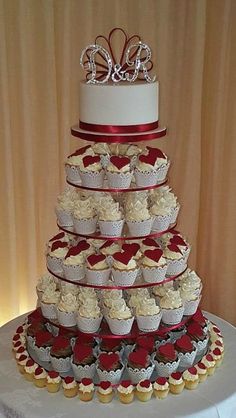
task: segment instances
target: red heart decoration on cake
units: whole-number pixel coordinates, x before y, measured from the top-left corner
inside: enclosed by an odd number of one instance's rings
[[[70,248],[65,258],[67,258],[71,256],[75,256],[81,253],[81,252],[86,250],[90,248],[90,246],[85,240],[83,241],[82,241],[75,246]]]
[[[40,347],[41,346],[49,342],[53,339],[53,335],[48,331],[40,331],[36,333],[35,338],[36,339],[35,341],[36,345]]]
[[[180,380],[182,376],[182,373],[180,372],[175,372],[171,374],[171,377],[176,380]]]
[[[210,362],[214,361],[214,360],[211,354],[207,354],[206,356],[206,360]]]
[[[21,346],[21,341],[19,340],[14,343],[14,348],[17,348]]]
[[[198,365],[199,368],[203,370],[206,370],[206,366],[201,362],[199,362]]]
[[[123,263],[121,264],[127,265],[132,258],[133,257],[132,253],[125,251],[127,252],[117,252],[113,255],[113,259],[117,261]]]
[[[100,366],[102,366],[105,370],[109,370],[112,369],[113,365],[115,365],[118,361],[119,363],[119,355],[115,353],[101,353],[98,358]]]
[[[197,371],[196,367],[192,366],[193,367],[188,368],[188,372],[193,375],[197,375]]]
[[[213,351],[213,354],[217,356],[220,356],[221,354],[221,352],[219,348],[215,348]]]
[[[158,159],[159,158],[166,159],[166,156],[165,155],[160,149],[147,146],[146,148],[148,149],[149,153],[152,153],[156,155]]]
[[[149,379],[146,379],[141,381],[140,380],[139,385],[142,387],[149,388],[151,383]]]
[[[219,347],[223,347],[223,345],[221,341],[220,340],[216,340],[215,342],[215,346],[216,345]]]
[[[65,248],[69,245],[65,242],[60,241],[57,241],[53,242],[53,243],[51,247],[51,250],[52,252],[56,250],[57,249],[61,248]]]
[[[82,240],[78,242],[78,247],[82,250],[80,251],[84,251],[90,248],[90,244],[85,240]]]
[[[110,162],[116,167],[119,169],[121,169],[127,165],[130,164],[130,159],[128,157],[120,156],[111,156],[110,158]]]
[[[64,381],[66,384],[70,384],[70,383],[74,382],[74,377],[68,376],[67,375],[64,379]]]
[[[27,359],[27,355],[21,355],[19,359],[19,362],[21,362]]]
[[[154,247],[158,247],[159,249],[159,246],[157,242],[153,239],[149,238],[147,238],[143,240],[142,243],[143,244],[146,246]]]
[[[186,246],[187,245],[186,243],[181,236],[177,235],[174,235],[170,240],[171,243],[182,246]]]
[[[21,346],[17,349],[17,354],[23,353],[25,351],[25,347]]]
[[[102,254],[93,254],[87,257],[87,259],[88,263],[92,266],[96,265],[98,263],[105,260],[106,258],[106,256]]]
[[[198,323],[194,322],[190,323],[187,327],[187,332],[191,335],[195,336],[195,335],[199,337],[203,336],[203,331],[201,327]]]
[[[165,385],[167,382],[167,378],[165,377],[159,377],[156,379],[156,383],[160,385]]]
[[[174,252],[178,252],[182,254],[182,253],[178,246],[172,243],[168,245],[167,244],[167,248],[171,251]]]
[[[104,241],[106,242],[99,248],[102,249],[103,249],[111,246],[114,242],[115,241],[109,240],[108,241]]]
[[[146,367],[148,359],[148,351],[142,348],[141,348],[136,351],[131,352],[128,357],[128,359],[132,364],[140,366],[144,368]]]
[[[66,349],[70,346],[70,342],[68,338],[62,336],[58,336],[54,338],[53,347],[54,352],[56,350]]]
[[[30,359],[26,362],[26,366],[28,367],[32,367],[35,363],[32,359]]]
[[[154,262],[158,262],[162,255],[163,255],[163,251],[161,249],[157,248],[158,249],[150,250],[146,250],[144,253],[145,257],[146,257],[154,261]]]
[[[84,360],[86,358],[92,356],[93,352],[92,347],[88,345],[78,344],[77,343],[74,347],[74,359],[76,362],[80,362]]]
[[[182,337],[177,340],[175,344],[177,349],[183,349],[190,352],[191,350],[192,352],[194,348],[190,337],[187,335],[183,335]]]
[[[86,156],[84,157],[83,158],[83,164],[85,168],[95,163],[99,163],[100,161],[100,157],[98,156]]]
[[[140,155],[139,157],[139,161],[150,165],[153,166],[155,165],[157,158],[156,154],[150,154],[150,153],[146,155]]]
[[[20,335],[19,334],[15,334],[13,337],[13,341],[17,341],[20,340]]]
[[[125,388],[127,388],[132,385],[132,384],[131,380],[122,380],[120,383],[121,386]]]
[[[138,346],[145,349],[149,352],[151,352],[153,350],[154,344],[154,337],[150,336],[144,337],[141,336],[137,338],[136,343]]]
[[[92,146],[89,145],[82,147],[77,150],[72,154],[71,153],[70,157],[75,156],[81,155],[84,154],[87,149],[91,147]]]
[[[122,245],[122,250],[125,251],[129,252],[134,256],[136,255],[140,248],[140,245],[136,243],[128,244],[127,245],[126,243]]]
[[[52,379],[54,379],[58,377],[59,375],[59,373],[53,370],[52,370],[48,372],[48,376]]]
[[[49,240],[49,242],[51,242],[57,240],[62,240],[60,239],[64,238],[65,234],[64,232],[61,232],[59,233]]]
[[[221,332],[219,328],[215,326],[214,325],[213,330],[214,332],[218,334],[222,333]]]
[[[192,320],[204,326],[206,322],[206,320],[200,309],[197,309],[196,313],[192,316]]]
[[[88,386],[92,384],[93,382],[91,378],[82,378],[81,382],[84,386]]]
[[[173,344],[169,343],[167,343],[165,344],[160,346],[157,351],[163,356],[168,359],[173,360],[177,359],[176,358],[176,352]]]
[[[24,332],[22,331],[24,331],[22,326],[19,326],[16,331],[16,333],[20,334]]]
[[[43,373],[43,368],[39,367],[37,367],[37,369],[35,371],[35,375],[39,375]]]
[[[100,387],[104,390],[106,390],[111,387],[111,382],[107,381],[101,381],[99,385],[100,385]]]

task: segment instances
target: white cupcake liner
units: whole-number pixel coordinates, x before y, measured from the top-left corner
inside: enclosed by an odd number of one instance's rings
[[[96,369],[97,373],[100,381],[109,381],[114,385],[119,383],[121,379],[122,374],[124,370],[124,364],[123,367],[120,369],[118,369],[114,371],[111,371],[101,370],[97,364]]]
[[[29,348],[27,347],[31,348],[33,351],[35,347],[35,337],[30,336],[26,334],[27,348]]]
[[[137,324],[140,331],[148,332],[152,332],[158,330],[162,316],[161,310],[160,313],[155,315],[144,316],[138,315],[136,317]]]
[[[160,182],[164,181],[166,179],[167,175],[170,165],[170,161],[168,161],[167,164],[165,164],[161,166],[157,169],[158,178],[157,181]]]
[[[183,306],[179,308],[170,309],[166,309],[162,308],[162,321],[166,324],[174,325],[180,323],[182,319],[184,311],[184,306]]]
[[[120,270],[112,268],[112,273],[114,281],[117,286],[132,286],[135,281],[139,270],[138,268],[133,270]]]
[[[106,255],[106,261],[110,267],[112,267],[114,260],[112,255]]]
[[[83,317],[78,314],[77,319],[77,324],[78,328],[81,332],[88,333],[93,333],[97,332],[100,327],[101,322],[102,320],[102,316],[98,318],[87,318]]]
[[[53,370],[58,371],[56,372],[62,373],[67,372],[71,370],[71,355],[70,357],[62,358],[58,358],[51,355],[50,354],[50,359],[52,366]]]
[[[84,378],[88,378],[93,379],[96,372],[96,364],[94,363],[90,364],[92,365],[87,365],[81,366],[83,365],[77,365],[72,362],[74,361],[71,361],[71,365],[75,378],[77,381],[81,381]]]
[[[155,347],[156,349],[162,345],[166,344],[167,343],[171,342],[171,336],[168,336],[170,337],[165,340],[158,341],[157,339],[155,342]]]
[[[167,264],[163,266],[153,267],[140,266],[142,267],[141,268],[143,276],[145,282],[150,283],[161,283],[165,278],[167,270]]]
[[[110,268],[102,270],[92,270],[88,268],[86,268],[86,274],[87,282],[88,284],[97,285],[104,285],[108,282],[110,274]]]
[[[114,173],[107,171],[107,175],[108,183],[110,188],[118,188],[125,189],[129,188],[131,183],[132,177],[132,172],[122,173]]]
[[[104,177],[105,175],[105,171],[102,169],[101,171],[95,172],[82,172],[80,169],[79,172],[81,180],[83,186],[93,188],[98,188],[103,186]]]
[[[171,213],[170,225],[171,224],[175,224],[177,220],[178,215],[180,210],[180,205],[178,204],[177,203],[176,207],[172,208]]]
[[[187,267],[186,260],[185,262],[184,258],[177,260],[171,260],[166,258],[167,264],[167,270],[166,275],[169,276],[174,276],[179,274],[183,272]]]
[[[179,363],[178,370],[182,372],[190,367],[194,364],[194,362],[197,352],[196,347],[192,352],[188,353],[181,353],[181,351],[178,355],[180,361]]]
[[[77,282],[77,281],[82,280],[85,276],[85,269],[83,265],[72,265],[64,264],[63,262],[63,269],[65,278],[69,280]]]
[[[46,362],[50,361],[50,353],[51,347],[37,347],[35,344],[34,349],[34,351],[37,357],[40,361],[46,361]]]
[[[77,312],[64,312],[57,308],[57,318],[60,325],[67,327],[71,327],[76,326],[77,322]]]
[[[57,218],[58,224],[63,227],[63,226],[67,227],[73,226],[73,217],[71,212],[68,212],[64,210],[55,208],[55,210]]]
[[[156,185],[156,184],[165,180],[169,167],[170,163],[169,162],[164,166],[162,166],[155,170],[147,172],[145,171],[140,171],[139,169],[135,168],[134,173],[136,184],[139,187],[143,187]]]
[[[82,234],[91,234],[95,232],[96,231],[97,223],[97,218],[95,215],[95,217],[87,219],[78,219],[74,217],[74,227],[76,232]]]
[[[199,341],[195,342],[196,344],[196,348],[197,352],[196,357],[200,357],[204,355],[207,350],[209,339],[209,337],[206,337],[203,341]]]
[[[100,158],[101,164],[104,169],[106,168],[109,163],[110,159],[110,156],[108,154],[104,155],[106,154],[102,155],[101,153]]]
[[[180,361],[179,358],[177,360],[171,363],[167,363],[159,362],[158,361],[154,359],[155,368],[157,372],[158,376],[163,377],[169,377],[174,371],[175,373],[178,368],[179,364]]]
[[[125,221],[122,219],[123,220],[111,221],[107,221],[99,220],[98,222],[101,234],[101,235],[108,236],[117,237],[122,235],[122,231],[124,224]]]
[[[162,232],[163,231],[167,230],[171,222],[171,214],[167,214],[169,215],[155,215],[152,227],[152,231]]]
[[[197,299],[190,301],[185,300],[184,303],[184,315],[192,315],[196,312],[201,299],[201,297],[198,297]]]
[[[60,258],[52,256],[48,254],[46,256],[46,261],[48,269],[53,273],[58,274],[63,274],[63,269],[62,265],[63,261],[63,258]]]
[[[80,184],[81,182],[80,174],[79,171],[79,167],[74,165],[66,164],[65,165],[65,170],[68,181],[75,184]]]
[[[57,319],[57,308],[56,304],[50,303],[52,304],[48,304],[41,301],[40,303],[41,311],[42,309],[42,314],[45,318],[50,319]]]
[[[150,367],[140,369],[134,368],[134,369],[130,367],[127,366],[127,370],[129,377],[131,380],[133,384],[135,384],[139,383],[139,381],[146,379],[150,379],[152,374],[155,367],[154,363],[149,366]]]
[[[120,319],[110,318],[107,316],[106,315],[106,320],[110,329],[111,333],[117,335],[125,335],[130,333],[134,321],[134,317],[127,319]]]
[[[126,221],[127,224],[129,229],[130,235],[135,236],[142,236],[149,235],[151,231],[153,222],[153,217],[150,218],[142,221]]]

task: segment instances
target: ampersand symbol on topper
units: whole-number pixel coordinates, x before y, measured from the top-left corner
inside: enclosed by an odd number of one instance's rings
[[[153,69],[153,64],[151,60],[151,49],[147,44],[143,43],[138,35],[134,35],[129,38],[122,28],[114,28],[107,38],[102,35],[97,36],[94,44],[89,45],[82,51],[80,61],[81,65],[87,72],[86,78],[88,83],[97,84],[102,84],[107,83],[110,79],[115,83],[122,81],[135,82],[137,79],[149,82],[154,82],[157,76],[150,77],[149,72]],[[112,46],[112,40],[114,33],[121,34],[124,38],[124,43],[120,59],[116,60]],[[100,44],[101,41],[106,43],[106,48]]]

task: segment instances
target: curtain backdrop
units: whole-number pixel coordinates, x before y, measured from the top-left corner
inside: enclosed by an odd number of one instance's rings
[[[0,0],[0,134],[1,230],[0,253],[1,278],[0,293],[0,324],[22,313],[34,308],[36,300],[35,286],[38,278],[45,271],[44,244],[57,230],[55,222],[54,207],[57,195],[62,191],[65,185],[63,162],[68,154],[79,146],[78,139],[70,138],[70,128],[79,118],[78,98],[79,90],[79,81],[82,77],[79,59],[82,48],[92,42],[97,34],[107,34],[114,26],[122,26],[129,34],[138,33],[152,48],[156,72],[160,83],[160,101],[161,125],[168,125],[168,136],[155,143],[171,157],[170,183],[182,206],[178,228],[193,246],[189,266],[196,270],[202,278],[204,289],[202,304],[204,308],[236,324],[236,254],[235,250],[236,216],[236,100],[236,24],[236,1],[227,0],[6,0]]]

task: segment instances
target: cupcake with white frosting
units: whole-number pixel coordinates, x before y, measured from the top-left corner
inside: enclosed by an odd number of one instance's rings
[[[183,372],[183,379],[185,383],[185,388],[191,390],[196,389],[198,385],[199,381],[198,373],[196,367],[192,366]]]
[[[117,391],[118,397],[121,403],[128,404],[132,402],[134,398],[134,387],[131,381],[129,380],[122,380],[117,388]]]
[[[65,169],[68,181],[72,182],[74,184],[80,184],[81,182],[80,173],[79,169],[82,164],[82,161],[83,157],[88,156],[94,156],[95,154],[91,146],[89,145],[87,146],[81,147],[81,148],[77,150],[72,154],[68,157],[65,163]]]
[[[76,296],[78,295],[80,291],[79,286],[78,286],[74,284],[62,281],[61,280],[60,287],[61,295],[66,295],[64,294],[71,293],[71,294]]]
[[[105,172],[102,166],[100,156],[96,155],[94,156],[86,156],[82,158],[82,161],[79,170],[79,172],[82,183],[83,186],[88,187],[98,188],[103,186],[104,176],[105,176]]]
[[[161,298],[160,302],[160,306],[162,310],[162,320],[164,323],[174,325],[179,323],[182,319],[184,311],[184,307],[180,294],[181,293],[177,290],[168,290],[165,295]]]
[[[40,303],[41,310],[44,317],[50,319],[57,319],[57,305],[59,301],[60,297],[60,293],[57,289],[56,291],[56,286],[52,284],[45,291],[42,297],[42,299]]]
[[[135,310],[135,312],[138,328],[142,331],[147,332],[151,332],[156,331],[159,327],[162,315],[161,311],[154,298],[150,298],[148,299],[143,299],[141,303],[138,304]]]
[[[147,250],[144,252],[144,256],[142,259],[141,268],[143,276],[145,282],[154,283],[158,283],[162,282],[165,278],[166,273],[167,269],[167,263],[164,257],[163,252],[160,248],[157,248],[153,250]]]
[[[161,284],[152,287],[152,293],[155,298],[158,304],[159,303],[160,303],[161,298],[164,296],[165,296],[166,292],[170,289],[171,290],[175,290],[173,286],[173,282],[171,281],[169,282],[168,282]]]
[[[57,284],[56,283],[56,280],[51,274],[47,273],[43,275],[39,278],[39,279],[37,283],[36,288],[37,295],[39,299],[39,303],[41,301],[42,297],[43,294],[46,289],[53,283]]]
[[[47,266],[49,270],[53,273],[60,275],[63,274],[63,261],[68,251],[68,243],[60,241],[55,241],[46,255]]]
[[[196,297],[200,296],[202,288],[202,283],[200,278],[196,273],[195,271],[191,270],[189,268],[177,279],[180,289],[185,292],[189,292],[193,293]]]
[[[114,188],[122,189],[126,189],[129,188],[133,174],[131,168],[131,161],[129,157],[125,156],[111,156],[110,159],[108,166],[107,164],[106,172],[108,180],[109,187]]]
[[[155,381],[153,385],[154,393],[155,397],[159,399],[163,399],[166,398],[169,392],[169,385],[168,381],[166,377],[158,377]]]
[[[102,254],[94,254],[96,253],[92,254],[87,257],[86,274],[87,282],[90,284],[98,285],[102,285],[106,284],[109,279],[110,273],[110,268],[106,260],[106,256]]]
[[[61,325],[67,327],[72,327],[76,325],[77,321],[77,316],[78,304],[77,297],[70,293],[66,293],[68,294],[62,295],[57,306],[57,318],[60,324]]]
[[[174,276],[182,273],[186,268],[187,267],[186,260],[182,251],[179,247],[178,245],[171,243],[165,247],[164,251],[164,255],[166,259],[167,263],[167,276]]]
[[[138,265],[131,252],[121,251],[119,251],[113,255],[113,258],[112,273],[114,281],[117,286],[130,286],[134,283],[138,273],[139,269]]]
[[[139,382],[136,387],[136,393],[135,391],[136,396],[140,401],[145,402],[150,400],[153,392],[153,389],[151,381],[148,379],[144,379]]]
[[[161,198],[153,204],[150,209],[150,213],[154,216],[154,220],[152,228],[153,231],[155,231],[159,232],[164,231],[168,229],[171,221],[172,212],[170,207],[168,203],[166,202],[164,198]]]
[[[171,209],[171,213],[170,224],[174,224],[176,222],[178,214],[180,209],[180,205],[177,200],[177,198],[174,194],[169,186],[163,186],[159,188],[151,191],[150,190],[150,194],[151,202],[154,203],[160,199],[163,198],[165,201],[167,206]]]
[[[91,234],[95,232],[96,231],[97,221],[97,217],[94,205],[92,201],[91,197],[89,197],[82,200],[79,200],[76,204],[76,206],[73,214],[74,224],[75,231],[80,234]]]
[[[180,290],[180,294],[184,304],[184,315],[192,315],[196,312],[199,305],[201,299],[201,295],[197,296],[196,295],[194,291],[186,289],[187,288],[181,287]]]
[[[115,236],[113,237],[121,236],[123,227],[124,225],[124,218],[123,213],[118,202],[112,201],[111,200],[108,204],[105,200],[104,205],[101,205],[98,211],[98,222],[101,233],[101,235],[106,236]]]
[[[136,183],[138,187],[143,187],[156,185],[156,184],[165,180],[170,164],[166,155],[160,150],[156,148],[148,147],[139,155],[134,172]]]
[[[87,402],[92,400],[95,390],[93,382],[91,378],[82,378],[82,379],[78,386],[78,392],[79,398],[82,402],[83,401]]]
[[[100,308],[96,299],[87,299],[81,305],[78,310],[77,321],[77,325],[80,331],[86,333],[93,333],[97,332],[100,326],[103,317]]]
[[[67,189],[64,192],[57,197],[57,204],[55,208],[58,224],[65,227],[73,226],[73,212],[75,204],[75,202],[78,198],[78,194],[75,190]]]
[[[112,401],[114,394],[114,393],[111,382],[109,381],[101,381],[98,386],[97,391],[97,396],[100,402],[103,403],[109,403]]]
[[[78,243],[77,246],[75,246],[69,249],[67,253],[63,262],[63,269],[66,279],[73,281],[78,281],[84,278],[85,276],[85,272],[84,265],[86,256],[92,252],[93,251],[90,245],[84,240]]]
[[[126,222],[128,226],[130,234],[135,237],[144,236],[150,234],[154,218],[150,213],[148,207],[147,196],[140,194],[133,193],[134,197],[126,201],[125,206],[125,216]]]
[[[129,307],[125,304],[124,300],[120,300],[107,312],[106,316],[106,320],[112,333],[113,334],[122,335],[129,334],[133,325],[134,317]]]

